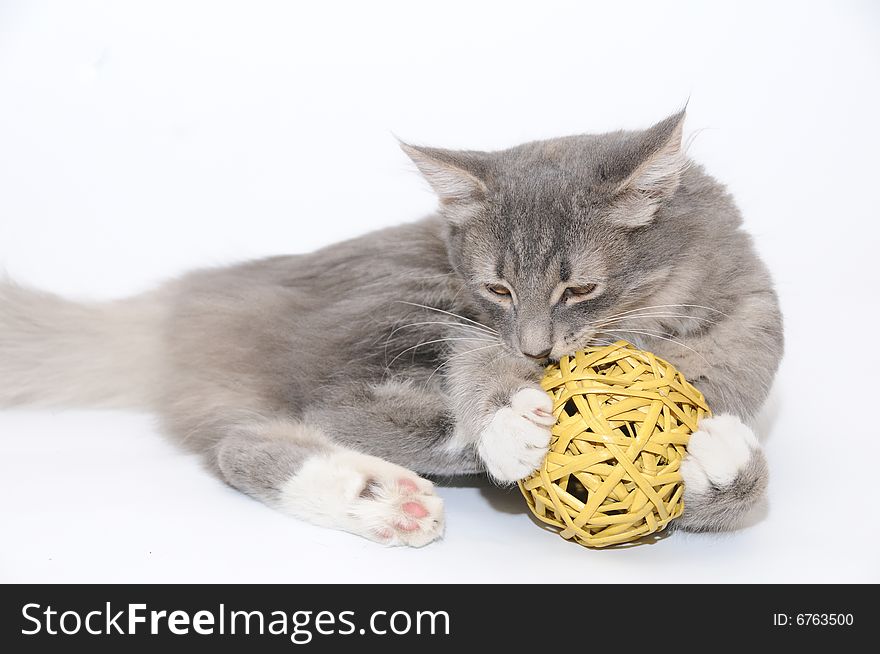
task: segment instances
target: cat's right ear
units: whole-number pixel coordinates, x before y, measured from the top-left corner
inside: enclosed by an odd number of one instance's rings
[[[410,158],[438,196],[443,214],[454,224],[460,224],[477,214],[488,196],[488,189],[484,180],[486,163],[481,153],[469,151],[461,152],[416,146],[400,142],[400,147]]]

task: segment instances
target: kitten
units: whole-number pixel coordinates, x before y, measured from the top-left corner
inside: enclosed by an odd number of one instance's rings
[[[782,354],[781,316],[770,277],[740,227],[741,216],[722,186],[686,157],[682,149],[683,111],[646,130],[575,136],[531,143],[498,152],[456,151],[401,145],[439,196],[439,213],[417,222],[382,230],[313,252],[194,272],[142,296],[89,306],[7,283],[0,284],[0,401],[1,405],[143,407],[156,411],[167,431],[196,452],[229,484],[276,508],[313,523],[346,530],[382,543],[421,546],[442,536],[443,506],[427,476],[485,473],[505,485],[531,474],[546,454],[552,421],[550,398],[537,385],[544,363],[587,345],[624,338],[671,361],[704,393],[714,412],[692,437],[684,465],[686,513],[676,524],[690,530],[732,529],[764,493],[768,471],[757,440],[747,424],[763,403]]]

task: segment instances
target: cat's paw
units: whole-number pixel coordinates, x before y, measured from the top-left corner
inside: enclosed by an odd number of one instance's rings
[[[753,453],[759,446],[757,439],[751,429],[738,418],[727,414],[722,414],[717,416],[701,420],[697,431],[692,434],[687,445],[687,454],[682,462],[681,470],[686,486],[694,493],[703,493],[712,486],[723,487],[730,485],[747,464]]]
[[[729,529],[735,527],[762,497],[767,486],[767,466],[758,441],[753,431],[738,418],[727,414],[722,414],[701,420],[697,431],[692,434],[687,445],[687,454],[680,465],[685,487],[684,493],[685,511],[679,526],[697,531]]]
[[[540,466],[547,452],[551,435],[550,428],[555,422],[552,412],[552,398],[539,388],[527,387],[512,395],[510,406],[498,410],[480,437],[478,451],[490,475],[499,482],[508,483],[520,480],[532,473]]]
[[[306,462],[303,467],[282,489],[282,503],[289,511],[315,524],[346,530],[382,544],[421,547],[441,537],[444,530],[443,500],[435,493],[433,484],[406,469],[378,458],[351,452],[340,452],[326,456],[314,457]]]
[[[443,502],[434,492],[432,482],[413,476],[369,480],[351,509],[352,516],[369,529],[366,537],[384,544],[420,547],[437,539],[442,535],[444,526]]]

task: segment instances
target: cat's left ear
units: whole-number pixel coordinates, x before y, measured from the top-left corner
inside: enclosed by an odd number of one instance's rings
[[[680,183],[681,176],[687,165],[687,160],[682,147],[682,137],[685,114],[683,110],[660,122],[638,135],[628,154],[635,163],[631,171],[617,186],[614,192],[614,203],[613,218],[615,222],[629,228],[645,226],[653,220],[660,206],[674,194]]]
[[[485,182],[487,165],[485,153],[470,151],[455,151],[415,146],[401,142],[400,147],[407,154],[436,193],[440,201],[442,213],[454,224],[460,224],[477,213],[488,196],[488,188]]]

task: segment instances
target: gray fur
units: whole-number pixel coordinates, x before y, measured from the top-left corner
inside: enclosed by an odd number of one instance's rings
[[[696,494],[688,494],[686,498],[686,510],[679,519],[672,523],[673,528],[699,532],[714,531],[725,531],[739,526],[750,510],[764,497],[768,480],[768,470],[765,456],[759,451],[755,451],[746,465],[729,485],[721,487],[713,486],[706,493]]]
[[[540,379],[542,365],[522,355],[550,349],[553,357],[603,339],[624,338],[673,362],[704,392],[715,413],[729,412],[750,420],[764,402],[782,353],[781,317],[770,277],[740,225],[741,217],[726,189],[681,153],[681,113],[645,131],[575,136],[531,143],[498,152],[457,152],[403,145],[440,197],[441,213],[414,223],[381,230],[304,255],[285,256],[189,274],[162,287],[149,314],[162,319],[148,324],[155,338],[137,339],[140,354],[118,364],[150,360],[150,391],[138,386],[143,403],[160,414],[166,430],[197,451],[231,484],[270,503],[281,481],[329,441],[428,474],[472,473],[484,469],[474,446],[481,431],[515,391]],[[87,326],[72,322],[69,340],[56,342],[54,318],[72,310],[59,299],[23,302],[7,287],[0,300],[6,318],[0,319],[0,403],[68,401],[56,383],[68,384],[74,365],[40,361],[40,342],[77,347],[85,378],[103,369],[87,362],[106,359],[99,342],[80,335],[113,324],[113,343],[144,331],[140,326],[94,311]],[[767,470],[762,459],[749,467],[748,478],[688,508],[687,529],[721,528],[737,518],[764,490]],[[551,303],[551,296],[565,285],[599,284],[600,295],[578,303]],[[489,293],[485,285],[503,280],[516,293],[517,307]],[[278,424],[298,435],[291,447],[279,446]],[[41,374],[24,374],[23,346]],[[115,370],[105,383],[121,389],[127,378]],[[33,314],[43,316],[36,327],[16,328]],[[612,323],[604,324],[614,315],[639,309]],[[70,401],[97,401],[92,392]]]
[[[327,447],[317,442],[284,437],[280,434],[267,434],[265,430],[243,428],[219,441],[213,459],[221,476],[232,486],[250,495],[270,504],[275,502],[284,483],[297,473],[308,458],[326,451]]]
[[[105,408],[141,408],[161,384],[157,353],[162,349],[162,328],[166,321],[166,304],[160,294],[152,293],[119,301],[102,303],[78,303],[41,291],[21,287],[0,277],[0,406],[89,406]]]

